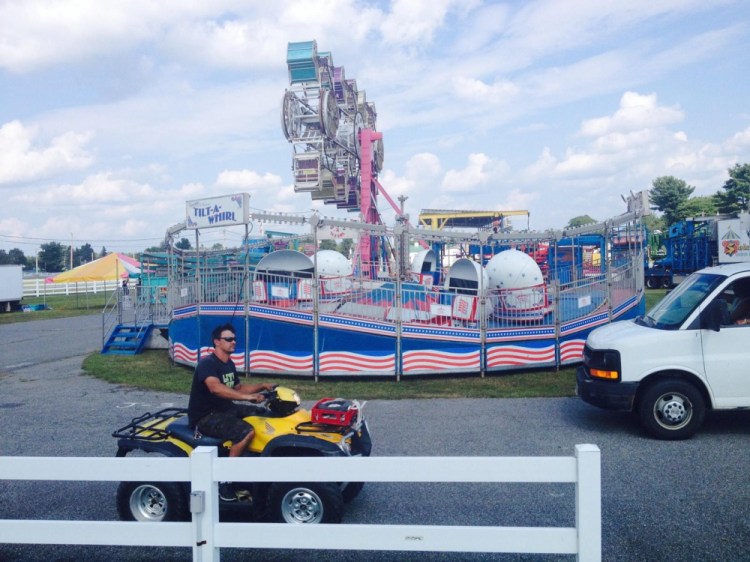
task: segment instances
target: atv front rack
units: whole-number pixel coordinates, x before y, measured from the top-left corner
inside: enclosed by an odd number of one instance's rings
[[[112,433],[112,437],[145,441],[159,441],[167,439],[171,434],[165,429],[154,427],[172,418],[179,418],[187,414],[187,409],[174,407],[163,409],[153,414],[148,412],[138,417],[132,419],[130,423]]]

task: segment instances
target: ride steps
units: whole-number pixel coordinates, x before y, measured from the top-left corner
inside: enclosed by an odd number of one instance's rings
[[[135,355],[140,353],[144,348],[145,344],[149,337],[154,326],[153,324],[144,324],[135,326],[129,325],[118,324],[114,329],[103,346],[101,353],[106,354]]]

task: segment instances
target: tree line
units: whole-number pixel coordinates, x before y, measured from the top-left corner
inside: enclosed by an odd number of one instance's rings
[[[717,192],[708,196],[692,196],[696,187],[688,185],[686,181],[672,176],[662,176],[653,180],[649,193],[649,201],[652,209],[661,212],[661,217],[646,217],[644,221],[647,227],[653,230],[658,229],[664,230],[673,224],[689,217],[707,216],[720,214],[734,215],[741,212],[747,212],[750,201],[750,163],[737,164],[728,170],[729,178]],[[568,229],[598,222],[587,215],[581,215],[569,220]]]
[[[105,246],[97,254],[89,242],[71,250],[71,246],[62,244],[58,242],[48,242],[40,245],[40,250],[35,256],[26,256],[22,250],[15,248],[8,251],[0,249],[0,265],[21,265],[25,270],[32,271],[51,272],[59,272],[74,268],[109,254]],[[338,244],[334,241],[326,240],[321,243],[320,249],[331,249],[336,250],[347,256],[351,253],[353,242],[349,239],[345,239]],[[188,238],[183,237],[174,244],[177,249],[190,250],[192,246]],[[163,252],[167,250],[166,242],[159,245],[146,248],[143,252]],[[223,250],[222,244],[214,244],[213,250]]]
[[[97,254],[89,242],[71,250],[71,246],[65,245],[58,242],[48,242],[40,245],[40,251],[33,256],[26,256],[22,250],[15,248],[8,251],[0,249],[0,265],[21,265],[25,270],[32,271],[38,270],[48,272],[59,272],[86,263],[109,254],[105,246]]]
[[[691,196],[696,188],[673,176],[664,176],[654,179],[649,193],[649,200],[652,209],[661,212],[661,217],[645,217],[646,226],[651,229],[666,229],[671,225],[688,217],[722,214],[734,214],[749,210],[750,196],[750,163],[736,165],[728,170],[729,178],[717,192],[708,196]],[[56,272],[75,267],[104,256],[108,253],[104,246],[97,254],[89,242],[75,249],[57,242],[48,242],[41,245],[40,250],[35,256],[26,256],[22,250],[15,248],[8,251],[0,249],[0,265],[12,264],[21,265],[27,270],[34,271]],[[336,250],[347,256],[352,252],[352,241],[347,239],[338,244],[334,241],[323,241],[319,248]],[[598,222],[587,214],[572,218],[566,228],[573,228]],[[185,250],[191,249],[190,240],[183,238],[174,245]],[[165,251],[167,246],[163,245],[147,248],[145,252]]]

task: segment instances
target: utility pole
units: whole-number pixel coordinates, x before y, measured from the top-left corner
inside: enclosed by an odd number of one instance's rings
[[[400,235],[399,254],[399,261],[400,259],[399,269],[402,279],[407,279],[409,275],[409,242],[410,244],[409,235]],[[408,215],[405,215],[404,210],[404,204],[408,197],[409,196],[401,195],[397,198],[400,204],[400,213],[396,220],[403,225],[408,224]]]

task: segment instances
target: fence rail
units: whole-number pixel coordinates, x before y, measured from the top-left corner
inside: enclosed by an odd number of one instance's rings
[[[72,283],[56,283],[46,282],[44,277],[37,278],[24,278],[23,283],[23,298],[59,295],[70,295],[92,293],[92,294],[103,293],[111,293],[121,285],[116,281],[95,281]]]
[[[0,520],[0,543],[30,544],[179,546],[192,547],[194,560],[219,561],[221,548],[284,548],[382,551],[416,551],[575,554],[580,562],[601,561],[601,473],[600,450],[594,444],[575,445],[575,457],[414,457],[308,458],[303,465],[290,458],[219,458],[214,447],[198,447],[189,458],[78,458],[0,457],[0,480],[142,481],[191,481],[192,523],[157,523],[89,521]],[[244,481],[249,472],[258,482],[328,482],[333,481],[398,482],[462,482],[575,483],[575,527],[515,527],[345,524],[341,525],[286,525],[263,523],[219,523],[217,481]]]

